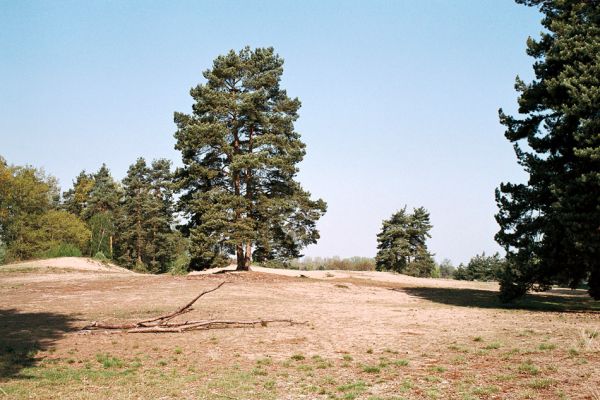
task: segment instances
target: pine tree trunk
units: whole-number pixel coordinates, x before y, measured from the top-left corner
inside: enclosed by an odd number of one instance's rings
[[[136,236],[137,234],[136,246],[137,258],[136,262],[137,266],[142,264],[141,249],[142,245],[141,244],[142,229],[141,222],[141,213],[140,206],[141,205],[137,204],[137,210]]]
[[[236,245],[237,267],[237,271],[244,271],[248,269],[245,266],[244,246],[243,242]],[[234,194],[237,196],[241,196],[241,180],[239,172],[235,171],[233,174]],[[240,144],[238,134],[237,132],[234,132],[234,140],[233,144],[234,150],[234,154],[239,154],[239,148]],[[235,213],[235,221],[238,222],[241,218],[241,210],[238,208],[236,208]]]
[[[245,270],[250,270],[250,268],[252,257],[252,246],[250,242],[249,242],[247,243],[246,244],[246,248],[244,260],[244,264]]]
[[[245,263],[244,248],[243,244],[240,244],[236,246],[237,263],[237,267],[236,270],[241,271],[245,271],[248,269],[245,267]]]
[[[237,270],[242,271],[249,271],[250,269],[252,250],[252,243],[249,241],[245,243],[245,253],[243,247],[241,252],[242,256],[241,263],[238,257],[238,263]],[[246,175],[246,198],[251,205],[252,197],[252,170],[247,168]],[[253,152],[253,135],[255,129],[251,128],[249,134],[249,147],[248,152],[251,153]]]

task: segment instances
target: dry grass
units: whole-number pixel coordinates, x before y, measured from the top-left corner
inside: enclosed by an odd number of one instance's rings
[[[457,284],[443,280],[420,280],[359,275],[305,279],[261,273],[205,275],[184,277],[112,274],[53,274],[49,272],[42,276],[36,273],[0,276],[0,344],[0,398],[67,399],[128,398],[273,399],[558,399],[562,398],[598,400],[600,381],[600,355],[599,346],[600,306],[580,292],[557,292],[533,295],[507,308],[499,304],[490,284]],[[239,318],[287,318],[310,321],[306,326],[276,326],[191,332],[180,334],[83,334],[76,329],[93,320],[126,322],[177,308],[196,294],[225,279],[233,282],[203,299],[185,319]]]

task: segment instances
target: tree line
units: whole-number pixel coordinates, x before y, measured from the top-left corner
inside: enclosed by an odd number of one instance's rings
[[[81,172],[74,181],[72,188],[61,194],[56,179],[31,166],[12,166],[0,158],[0,184],[1,196],[0,233],[3,247],[2,258],[7,262],[33,258],[59,256],[93,256],[100,259],[112,259],[129,268],[151,272],[163,272],[171,268],[178,250],[183,244],[183,237],[174,228],[174,212],[172,174],[169,160],[156,160],[149,165],[141,158],[131,165],[123,182],[118,182],[112,177],[108,168],[103,164],[96,173]]]
[[[142,272],[159,273],[170,271],[187,271],[192,263],[193,244],[189,235],[190,223],[178,224],[177,211],[185,208],[176,199],[177,186],[176,171],[172,170],[170,160],[159,159],[149,163],[143,158],[138,158],[129,168],[126,175],[120,182],[113,178],[108,167],[104,164],[94,173],[81,171],[69,189],[61,194],[56,179],[31,166],[10,166],[4,159],[0,159],[1,228],[0,263],[34,258],[65,256],[88,256],[103,260],[112,260],[125,267]],[[376,258],[354,257],[350,259],[307,257],[299,261],[296,257],[261,259],[255,261],[267,267],[282,267],[304,270],[370,270],[391,271],[419,277],[437,277],[484,281],[498,279],[499,266],[503,261],[497,253],[494,257],[476,256],[466,266],[460,265],[457,270],[447,259],[438,265],[426,247],[432,226],[429,212],[423,207],[415,208],[411,214],[405,207],[382,222],[382,229],[378,236],[378,252]],[[220,257],[226,258],[228,253],[219,253]]]

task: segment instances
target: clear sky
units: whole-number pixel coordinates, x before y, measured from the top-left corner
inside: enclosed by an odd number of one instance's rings
[[[119,180],[137,157],[168,158],[180,165],[180,154],[174,150],[173,111],[190,112],[189,88],[204,80],[201,74],[217,55],[248,45],[252,47],[273,46],[286,61],[282,86],[304,103],[296,127],[308,147],[299,177],[305,188],[328,202],[328,212],[319,224],[322,239],[304,253],[313,256],[374,256],[381,221],[403,206],[428,208],[434,226],[429,246],[439,260],[447,257],[457,264],[477,253],[500,250],[492,239],[497,229],[493,216],[496,211],[494,189],[501,181],[525,179],[496,115],[499,107],[512,112],[516,110],[515,75],[531,80],[531,59],[524,53],[526,38],[541,31],[539,12],[508,0],[286,1],[0,1],[0,154],[13,164],[32,164],[59,178],[64,191],[81,170],[96,171],[104,161]]]

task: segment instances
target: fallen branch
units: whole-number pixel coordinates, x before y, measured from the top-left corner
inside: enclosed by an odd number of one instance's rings
[[[224,281],[214,288],[205,291],[201,293],[188,303],[174,312],[153,318],[140,321],[134,323],[116,324],[108,324],[95,321],[81,329],[83,331],[95,330],[99,329],[104,330],[113,330],[122,331],[128,333],[167,333],[172,332],[176,333],[194,330],[208,329],[222,327],[265,326],[270,323],[289,323],[290,325],[303,324],[307,322],[297,322],[290,319],[277,319],[240,321],[236,320],[196,320],[181,322],[168,322],[176,317],[189,312],[193,310],[192,305],[203,296],[217,290],[223,286],[228,281]]]
[[[183,323],[174,323],[166,325],[160,325],[152,327],[145,327],[135,328],[127,330],[127,333],[150,333],[173,332],[183,332],[192,330],[213,329],[219,327],[230,327],[253,326],[266,326],[270,323],[289,323],[290,325],[303,324],[306,322],[297,322],[287,319],[276,319],[274,320],[237,321],[236,320],[226,321],[221,320],[205,321],[190,321]]]

